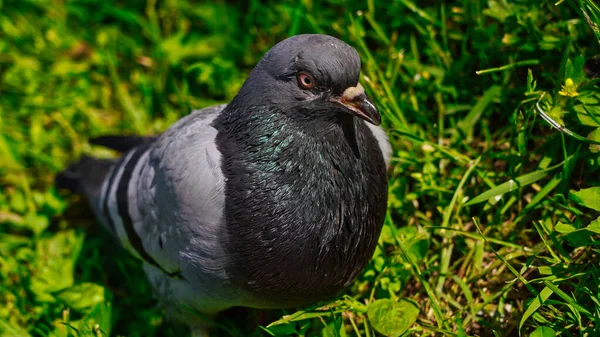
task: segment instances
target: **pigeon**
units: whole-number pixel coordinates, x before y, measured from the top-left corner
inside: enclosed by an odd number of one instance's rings
[[[123,152],[117,160],[83,157],[56,178],[58,186],[86,196],[94,213],[125,248],[143,261],[143,267],[156,296],[172,316],[188,324],[197,336],[205,334],[205,324],[197,317],[213,314],[234,306],[268,309],[301,307],[333,298],[356,279],[371,258],[384,222],[387,204],[387,176],[392,148],[384,130],[380,126],[380,114],[359,82],[361,64],[359,55],[354,48],[335,37],[317,34],[291,36],[276,44],[257,64],[231,102],[194,111],[179,120],[159,136],[102,136],[89,142]]]

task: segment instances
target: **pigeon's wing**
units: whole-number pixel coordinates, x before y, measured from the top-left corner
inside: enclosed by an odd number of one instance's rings
[[[219,235],[224,205],[224,177],[220,169],[221,157],[215,142],[217,131],[211,124],[226,105],[220,105],[196,111],[178,121],[154,141],[141,144],[126,153],[107,176],[102,189],[100,201],[109,227],[119,238],[123,245],[146,262],[170,277],[183,278],[187,272],[207,279],[220,279],[225,277]]]
[[[365,121],[363,121],[369,128],[376,139],[379,145],[381,151],[383,155],[386,166],[389,170],[390,164],[392,152],[392,148],[388,137],[384,129],[379,126],[374,125]]]

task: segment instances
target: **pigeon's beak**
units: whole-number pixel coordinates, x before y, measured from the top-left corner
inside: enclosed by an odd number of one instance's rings
[[[363,87],[359,82],[356,87],[348,87],[340,97],[332,97],[330,100],[341,105],[352,114],[357,117],[363,119],[372,124],[377,125],[381,125],[381,118],[377,109],[366,95]]]

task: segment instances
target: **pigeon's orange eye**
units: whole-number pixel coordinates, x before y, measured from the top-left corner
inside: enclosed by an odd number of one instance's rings
[[[310,89],[314,87],[315,86],[315,82],[313,78],[309,74],[305,73],[301,73],[297,75],[298,82],[300,87],[304,89]]]

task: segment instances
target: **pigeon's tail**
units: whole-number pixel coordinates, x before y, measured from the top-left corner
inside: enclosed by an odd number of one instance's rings
[[[91,199],[98,199],[103,182],[111,167],[115,164],[116,160],[110,159],[98,159],[86,156],[83,156],[79,162],[72,164],[64,171],[56,176],[55,180],[55,184],[58,189],[66,189],[77,194],[84,194]]]
[[[156,140],[156,137],[148,136],[128,136],[108,135],[90,139],[89,142],[90,144],[97,145],[112,149],[121,152],[125,152],[130,150],[140,145],[147,144],[151,143]]]
[[[79,161],[57,176],[55,181],[58,188],[67,189],[86,196],[93,212],[106,228],[120,240],[122,244],[148,263],[160,269],[170,277],[179,277],[179,271],[165,271],[144,248],[141,237],[134,227],[132,213],[138,206],[134,203],[130,203],[131,194],[129,190],[129,186],[135,186],[140,176],[136,169],[137,165],[144,165],[145,155],[151,146],[151,139],[139,137],[121,137],[111,136],[89,142],[127,152],[117,159],[99,159],[85,156]]]
[[[87,156],[83,156],[79,162],[73,164],[55,178],[55,184],[57,188],[70,190],[73,193],[86,195],[93,205],[95,201],[99,200],[101,191],[102,185],[111,168],[119,160],[115,159],[99,159]],[[90,144],[98,145],[121,152],[126,152],[140,145],[145,145],[154,141],[156,137],[126,136],[116,136],[111,135],[90,139]]]

